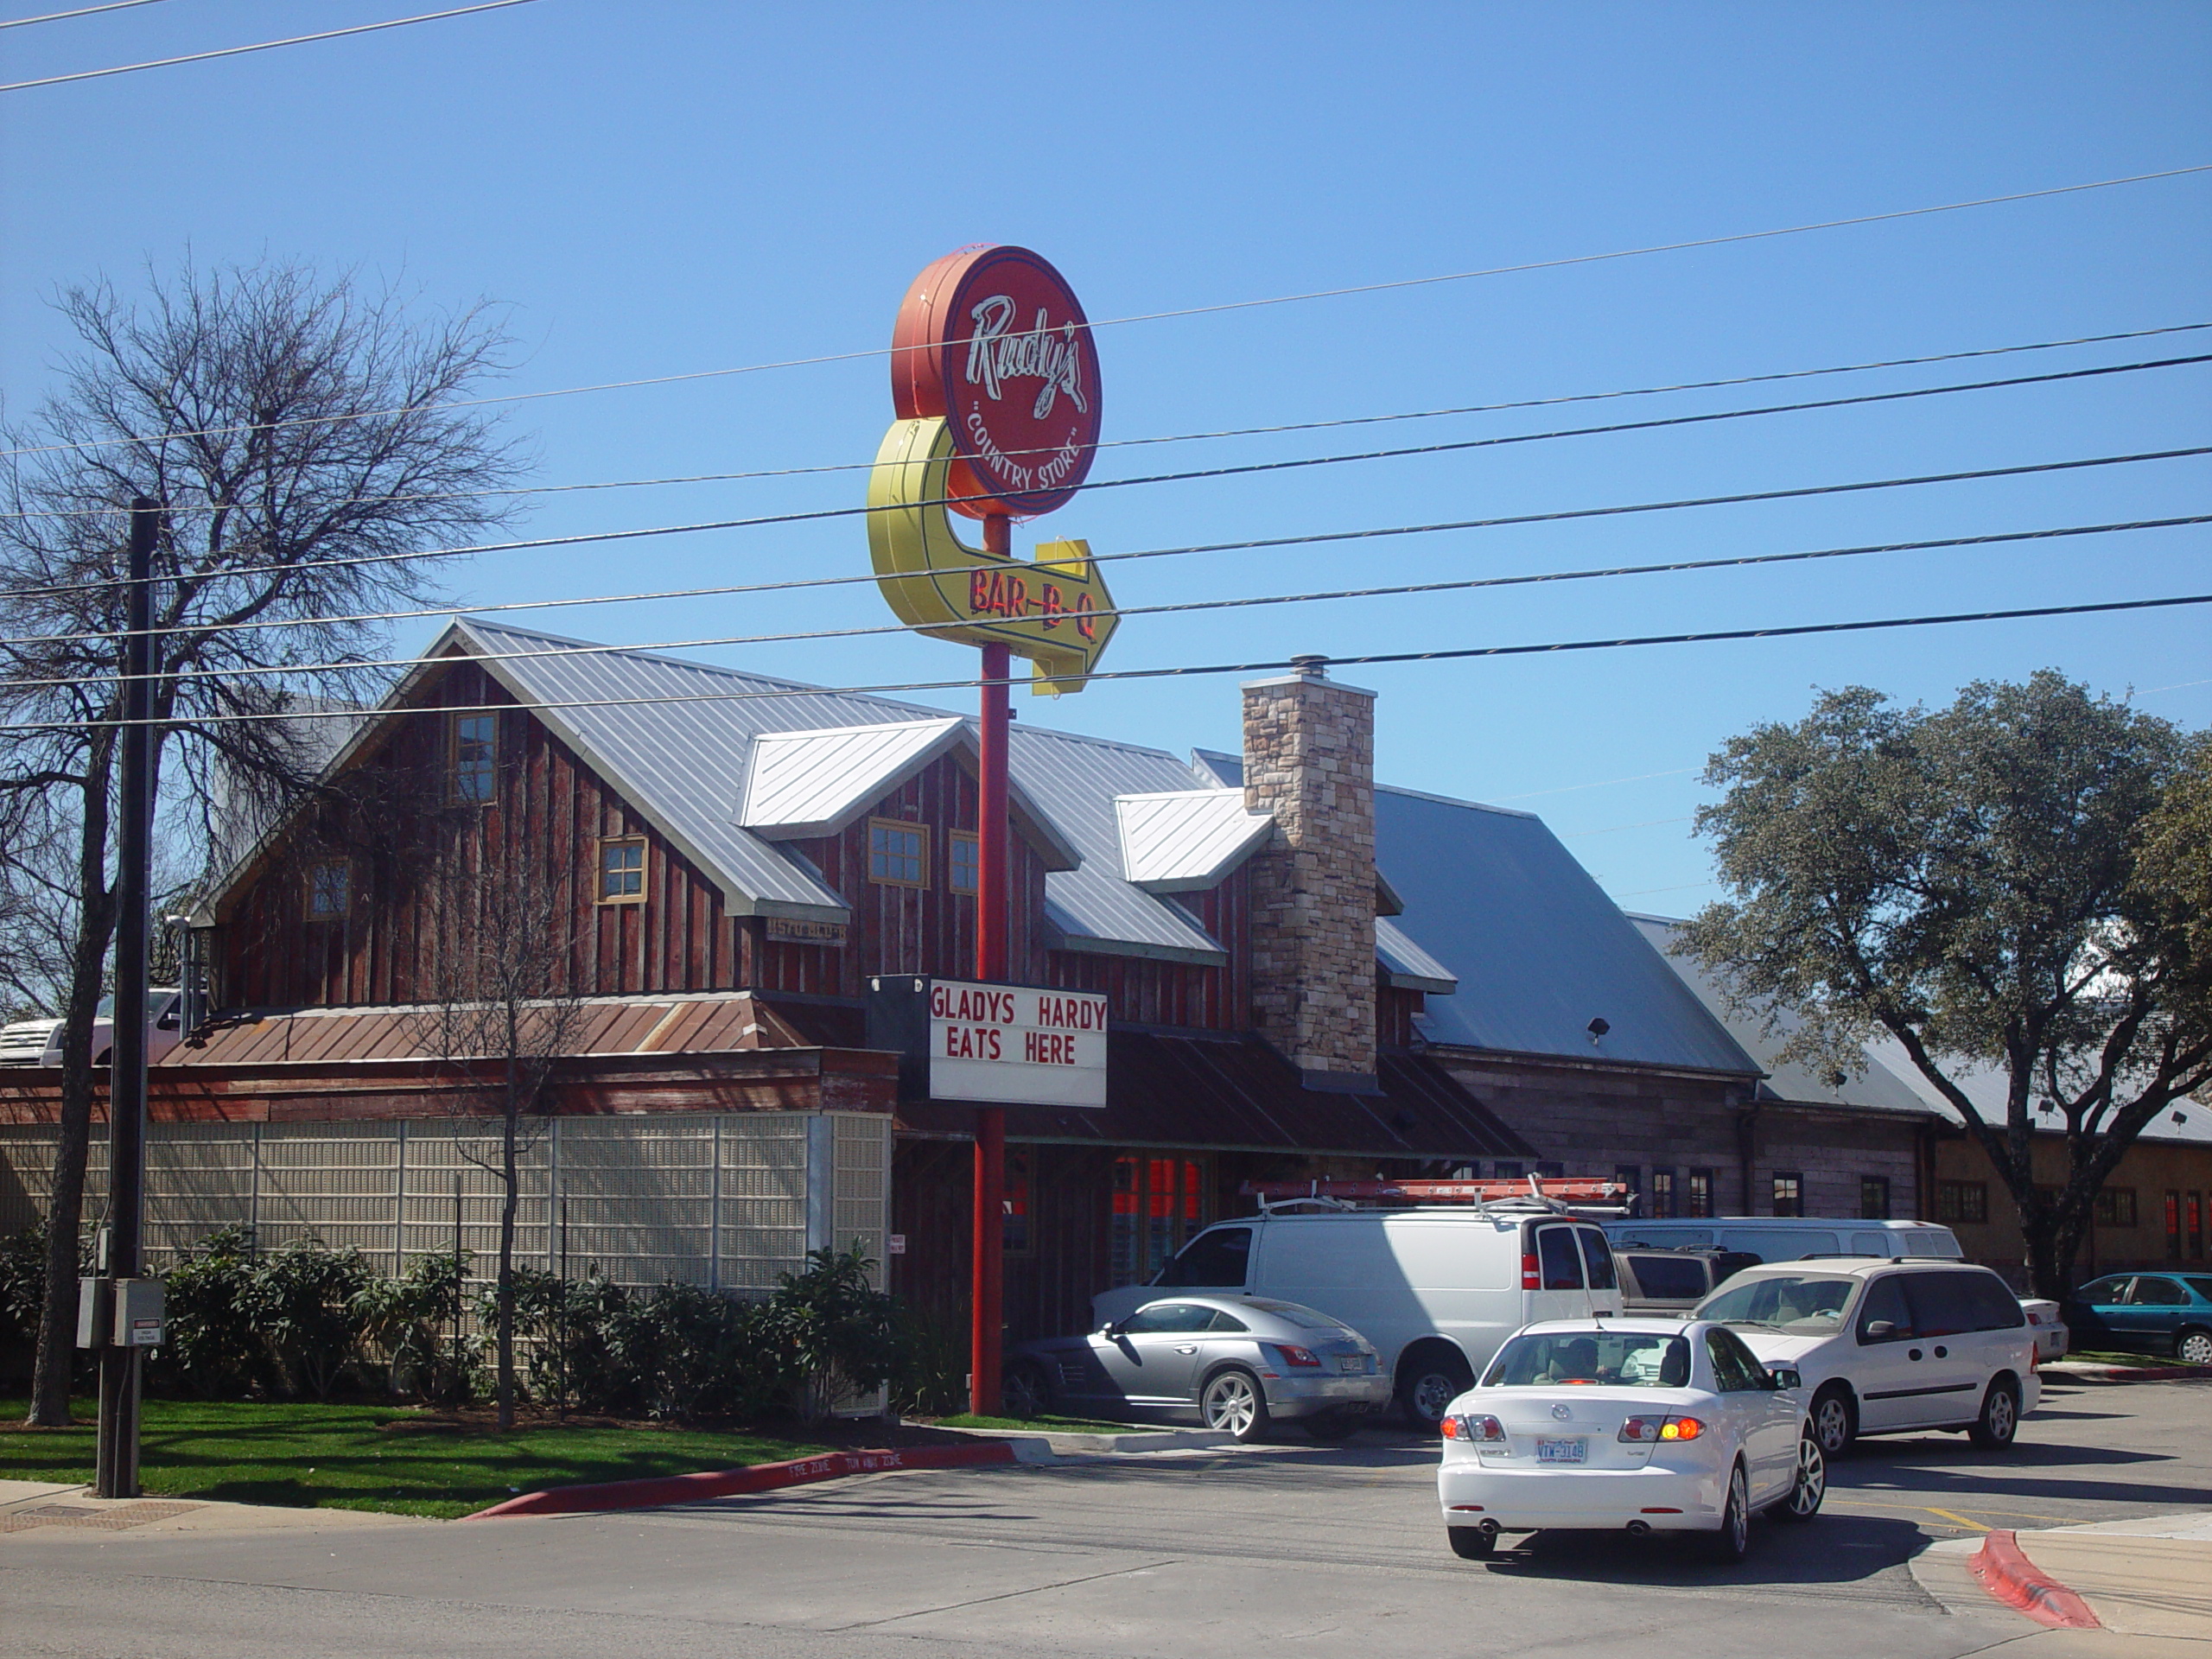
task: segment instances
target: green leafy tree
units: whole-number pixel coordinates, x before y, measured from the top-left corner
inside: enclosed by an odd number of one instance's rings
[[[1728,742],[1704,775],[1725,797],[1698,814],[1698,832],[1713,839],[1724,899],[1689,923],[1683,938],[1745,1012],[1799,1011],[1807,1021],[1783,1055],[1854,1071],[1864,1040],[1886,1032],[1955,1110],[2008,1189],[2018,1211],[2035,1293],[2056,1297],[2070,1288],[2095,1194],[2130,1145],[2164,1107],[2212,1079],[2212,1000],[2207,1000],[2203,742],[2045,670],[2022,683],[1975,683],[1946,709],[1904,709],[1862,687],[1823,695],[1802,722],[1764,725]],[[2055,1189],[2037,1185],[2033,1145],[2044,1131],[2063,1137],[2065,1173]],[[1980,1070],[2004,1080],[2003,1110],[1986,1114],[1964,1086]]]

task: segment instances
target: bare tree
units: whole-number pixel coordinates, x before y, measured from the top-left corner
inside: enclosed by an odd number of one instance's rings
[[[152,498],[165,512],[154,560],[154,770],[173,748],[197,780],[222,770],[222,800],[198,792],[203,836],[207,811],[310,788],[322,754],[284,715],[302,695],[360,702],[382,689],[383,677],[356,666],[388,637],[375,615],[433,599],[438,560],[416,555],[479,535],[506,518],[518,459],[492,419],[450,406],[499,366],[505,338],[482,304],[414,323],[395,296],[283,264],[201,271],[188,264],[167,282],[149,272],[143,297],[126,299],[105,280],[63,290],[55,301],[81,346],[59,369],[59,386],[27,425],[0,427],[0,823],[35,825],[39,833],[0,842],[10,890],[57,899],[66,949],[50,969],[65,1023],[60,1135],[51,1202],[47,1287],[29,1421],[64,1424],[83,1181],[95,1086],[89,1039],[117,925],[111,835],[124,658],[125,510],[135,497]]]
[[[449,839],[426,897],[433,952],[420,1007],[411,1020],[415,1041],[439,1060],[476,1082],[458,1097],[459,1110],[496,1115],[497,1134],[474,1148],[465,1138],[456,1142],[461,1156],[494,1174],[501,1198],[495,1303],[496,1378],[499,1427],[512,1427],[515,1406],[515,1250],[522,1163],[543,1138],[555,1100],[552,1074],[580,1036],[586,1012],[575,986],[575,903],[570,879],[493,833],[464,833]]]

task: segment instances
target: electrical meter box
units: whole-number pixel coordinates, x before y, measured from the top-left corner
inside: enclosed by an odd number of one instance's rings
[[[104,1278],[86,1277],[79,1280],[79,1303],[75,1344],[79,1349],[92,1349],[105,1346],[112,1324],[112,1281]]]
[[[119,1347],[144,1348],[161,1346],[164,1338],[165,1286],[161,1280],[141,1278],[113,1280],[112,1344]]]

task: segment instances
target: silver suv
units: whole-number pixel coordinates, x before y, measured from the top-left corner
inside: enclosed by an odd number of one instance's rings
[[[1829,1458],[1839,1456],[1859,1434],[1962,1430],[1986,1450],[2008,1446],[2021,1419],[2040,1403],[2034,1332],[2012,1291],[1993,1271],[1961,1262],[1902,1261],[1883,1257],[1810,1260],[1751,1268],[1736,1274],[1700,1304],[1693,1317],[1726,1323],[1766,1365],[1795,1368],[1810,1393],[1813,1433]]]

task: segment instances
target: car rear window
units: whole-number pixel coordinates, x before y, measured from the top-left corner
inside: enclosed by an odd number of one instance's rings
[[[1302,1305],[1250,1298],[1246,1304],[1254,1309],[1268,1313],[1305,1329],[1332,1330],[1344,1328],[1341,1320]]]
[[[1733,1282],[1707,1300],[1696,1311],[1698,1317],[1723,1323],[1763,1325],[1799,1334],[1826,1334],[1840,1329],[1845,1310],[1859,1281],[1853,1278],[1833,1275],[1774,1274]]]
[[[1548,1291],[1580,1291],[1586,1287],[1573,1228],[1560,1226],[1538,1229],[1537,1235],[1542,1288]]]
[[[1484,1380],[1484,1387],[1560,1386],[1565,1385],[1671,1388],[1688,1386],[1691,1356],[1686,1338],[1658,1333],[1570,1332],[1516,1335],[1502,1348]]]
[[[2212,1276],[2183,1275],[2183,1282],[2191,1287],[2199,1296],[2212,1300]]]
[[[1709,1289],[1706,1264],[1697,1258],[1638,1254],[1626,1258],[1643,1294],[1656,1298],[1694,1301]]]

